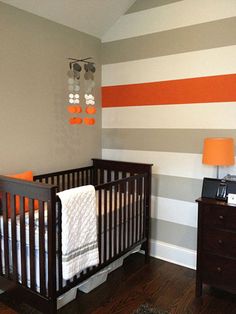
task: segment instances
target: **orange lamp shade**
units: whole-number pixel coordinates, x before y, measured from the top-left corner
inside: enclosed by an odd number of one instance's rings
[[[206,138],[204,141],[203,153],[202,162],[204,164],[220,166],[229,166],[234,164],[234,142],[232,138]]]

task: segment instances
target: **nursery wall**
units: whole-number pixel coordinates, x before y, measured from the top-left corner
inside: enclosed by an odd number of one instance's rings
[[[195,268],[197,221],[197,207],[195,200],[201,195],[202,178],[206,176],[215,177],[216,173],[215,167],[202,165],[201,156],[204,138],[211,136],[230,136],[236,140],[236,58],[236,2],[232,0],[223,1],[217,0],[191,0],[173,1],[137,0],[135,4],[123,15],[103,37],[102,55],[103,59],[102,72],[102,135],[102,153],[104,158],[153,163],[152,197],[153,203],[151,225],[152,231],[151,254],[190,267]],[[236,174],[235,167],[223,170]]]
[[[76,167],[90,163],[91,157],[101,157],[101,126],[100,93],[101,61],[100,57],[101,49],[101,41],[97,38],[50,21],[7,5],[0,2],[0,32],[1,36],[0,59],[0,82],[1,116],[0,131],[1,135],[0,174],[20,172],[29,169],[39,173]],[[92,57],[96,64],[96,86],[95,94],[98,110],[95,126],[71,125],[68,122],[70,115],[66,110],[68,93],[67,86],[68,57],[81,58]],[[83,99],[83,88],[81,84],[81,96]]]

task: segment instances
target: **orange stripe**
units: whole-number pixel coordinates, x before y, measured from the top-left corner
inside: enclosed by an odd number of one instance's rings
[[[156,82],[148,83],[123,85],[102,87],[102,107],[112,107],[135,106],[155,105],[174,104],[200,103],[217,102],[225,102],[236,101],[236,74],[231,74],[229,75],[225,75],[205,77]]]

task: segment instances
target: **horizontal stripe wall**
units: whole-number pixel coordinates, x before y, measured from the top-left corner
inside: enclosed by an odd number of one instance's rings
[[[232,0],[227,1],[213,0],[160,0],[137,0],[134,4],[111,28],[103,37],[102,96],[103,158],[153,163],[151,225],[151,255],[192,268],[196,267],[197,205],[195,201],[201,194],[202,182],[203,177],[214,177],[217,171],[213,166],[202,165],[202,147],[204,138],[228,136],[233,137],[236,143],[236,58],[236,2]],[[221,177],[227,173],[236,174],[236,167],[221,167]]]

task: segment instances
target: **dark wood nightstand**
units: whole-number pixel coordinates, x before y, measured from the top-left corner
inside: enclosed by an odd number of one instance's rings
[[[203,283],[234,293],[236,293],[236,206],[227,204],[226,202],[212,199],[202,198],[197,199],[198,205],[198,233],[197,256],[196,290],[196,296],[198,297],[202,295],[202,287]]]

